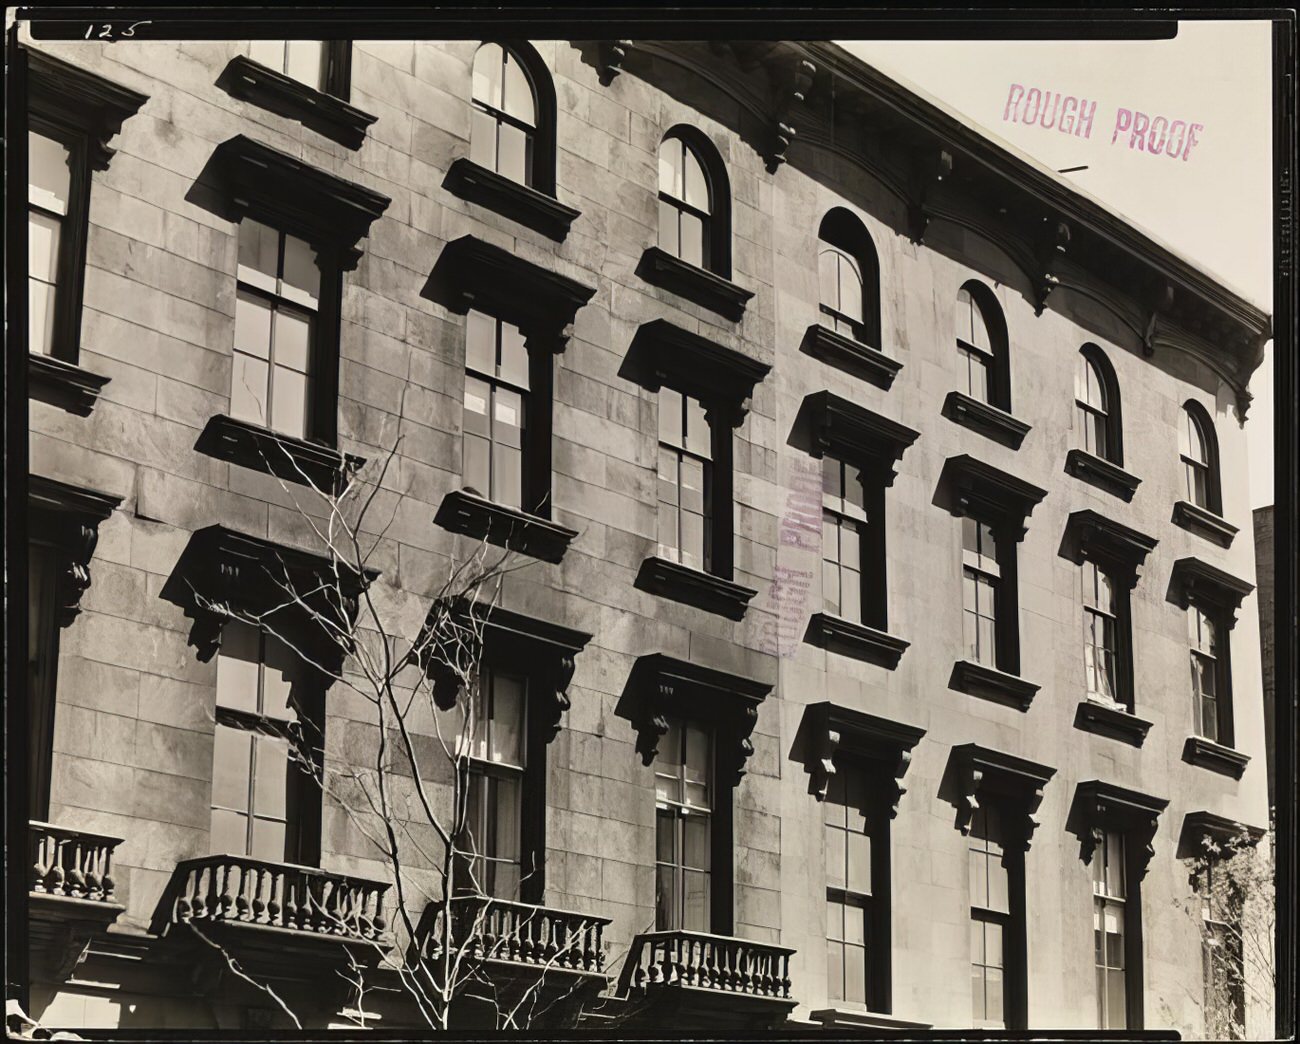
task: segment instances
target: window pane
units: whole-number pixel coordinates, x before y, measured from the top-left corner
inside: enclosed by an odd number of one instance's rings
[[[702,516],[705,510],[704,465],[701,461],[688,457],[682,457],[680,464],[680,503],[683,510]]]
[[[969,339],[971,345],[991,352],[991,342],[984,316],[978,303],[972,297],[971,302],[971,335]]]
[[[1126,995],[1124,974],[1122,970],[1113,970],[1106,973],[1108,1022],[1108,1028],[1119,1029],[1126,1028]]]
[[[241,622],[230,622],[224,627],[217,665],[217,680],[216,701],[219,706],[256,713],[258,707],[258,665],[260,637],[257,629]]]
[[[861,277],[851,259],[840,253],[837,257],[839,276],[840,311],[859,323],[863,321],[863,290]]]
[[[496,133],[497,121],[493,116],[475,107],[471,112],[470,153],[471,161],[490,170],[496,170]]]
[[[979,651],[978,662],[990,666],[996,666],[995,620],[981,615],[978,619],[978,635]]]
[[[847,568],[856,572],[860,570],[861,564],[861,537],[859,529],[850,523],[840,526],[840,563]]]
[[[866,982],[865,951],[863,947],[849,945],[844,947],[845,973],[845,1000],[854,1003],[864,1003]]]
[[[1108,833],[1106,848],[1106,878],[1107,894],[1119,898],[1124,898],[1126,894],[1124,871],[1124,841],[1123,836],[1115,833]]]
[[[29,245],[29,256],[28,271],[29,277],[51,283],[56,282],[61,223],[57,218],[37,212],[29,212],[28,219]]]
[[[213,755],[212,802],[214,806],[244,811],[248,809],[251,748],[252,733],[218,723],[215,729]]]
[[[322,76],[322,57],[323,45],[322,41],[306,40],[286,41],[287,54],[284,71],[289,77],[318,90],[323,89]]]
[[[681,722],[671,718],[668,723],[668,728],[660,742],[658,755],[656,760],[660,767],[659,771],[665,774],[680,778],[682,771],[683,741]],[[672,799],[677,800],[679,795],[673,794]]]
[[[248,821],[246,815],[221,809],[213,809],[211,821],[210,851],[215,854],[247,855],[247,840]]]
[[[532,89],[522,67],[514,57],[507,51],[505,68],[504,91],[504,103],[501,107],[509,115],[530,126],[535,126],[535,109]]]
[[[840,311],[840,302],[838,284],[838,271],[837,252],[832,248],[825,247],[819,252],[818,263],[820,302],[835,309]]]
[[[705,932],[709,931],[709,874],[687,870],[683,875],[683,883],[685,888],[683,926],[687,931]]]
[[[677,905],[674,893],[675,874],[672,867],[660,865],[656,871],[656,931],[670,930],[678,927]]]
[[[254,818],[253,823],[251,848],[249,855],[255,858],[278,862],[286,860],[286,828],[284,821],[258,819]]]
[[[683,179],[682,164],[683,144],[678,138],[665,139],[661,144],[658,155],[659,191],[678,199],[683,199]]]
[[[55,311],[55,287],[35,279],[28,279],[29,299],[29,351],[48,355],[52,346]]]
[[[288,742],[284,738],[257,734],[255,738],[256,747],[253,811],[255,815],[273,818],[284,818],[286,807],[286,795],[289,748]]]
[[[841,614],[845,619],[855,622],[860,622],[862,614],[862,601],[860,575],[857,571],[843,566],[840,571],[841,591]],[[846,548],[850,542],[850,534],[846,533]],[[856,541],[856,534],[851,539]]]
[[[661,499],[659,503],[658,516],[658,553],[674,561],[678,560],[680,553],[678,546],[678,510],[675,504]],[[661,481],[661,498],[663,484]]]
[[[711,458],[711,450],[710,439],[711,431],[706,418],[706,412],[699,400],[689,396],[684,397],[686,435],[685,448],[695,455],[706,458]]]
[[[680,515],[681,531],[681,563],[700,570],[705,569],[705,538],[704,519],[702,515],[683,510]]]
[[[516,779],[494,779],[491,791],[493,801],[489,811],[490,833],[482,842],[486,846],[484,854],[497,859],[518,861],[520,853],[520,782]]]
[[[661,249],[674,256],[678,256],[680,248],[678,229],[678,217],[679,211],[670,203],[661,199],[658,205],[658,242]]]
[[[282,306],[274,312],[274,361],[277,367],[286,367],[304,374],[311,372],[311,341],[313,325],[311,316]]]
[[[968,871],[970,898],[972,906],[988,909],[988,871],[987,860],[982,852],[971,852],[968,861]]]
[[[248,217],[240,222],[238,238],[238,259],[237,276],[238,280],[271,292],[277,291],[280,232]]]
[[[826,832],[826,847],[827,881],[828,887],[843,888],[846,884],[846,832],[834,827],[827,827]]]
[[[255,295],[242,290],[237,292],[234,347],[238,351],[264,359],[269,358],[272,314],[269,302]]]
[[[682,396],[680,392],[662,385],[658,394],[658,415],[659,441],[675,447],[683,447],[682,412]]]
[[[500,324],[500,360],[497,372],[503,379],[516,386],[525,389],[529,388],[529,361],[524,335],[520,329],[503,321]]]
[[[704,256],[704,226],[702,220],[695,215],[683,212],[680,216],[680,238],[678,255],[684,262],[706,268]]]
[[[683,866],[706,871],[710,865],[709,819],[706,815],[687,815],[682,819],[684,843]]]
[[[463,440],[463,483],[480,497],[489,498],[491,494],[489,476],[489,444],[486,439],[467,433]]]
[[[264,648],[265,664],[262,674],[262,712],[265,716],[280,720],[293,720],[298,716],[291,708],[291,686],[303,667],[297,654],[290,647],[271,635],[267,635]]]
[[[696,209],[707,213],[711,211],[707,183],[702,166],[693,151],[688,147],[684,147],[684,197],[684,201]]]
[[[708,786],[711,740],[710,734],[699,728],[686,726],[686,753],[684,769],[684,776],[687,781]]]
[[[870,838],[863,833],[851,832],[847,834],[848,846],[848,875],[847,887],[851,890],[866,895],[870,894],[872,885],[871,870],[871,857]]]
[[[317,263],[315,252],[308,243],[291,235],[285,235],[284,269],[281,291],[283,296],[312,308],[318,307],[320,291],[320,270]]]
[[[524,735],[524,684],[522,678],[494,673],[492,677],[492,718],[490,732],[490,760],[522,767],[524,763],[523,739]]]
[[[490,392],[487,382],[468,376],[465,383],[463,423],[466,433],[485,437],[489,436],[488,403]]]
[[[656,861],[666,863],[676,863],[675,849],[677,813],[673,810],[658,809],[656,817]],[[659,797],[665,796],[660,792]]]
[[[847,943],[866,944],[865,908],[847,903],[844,907],[844,938]]]
[[[503,176],[522,184],[529,183],[527,166],[529,138],[525,131],[509,124],[501,123],[498,128],[498,156],[496,170]]]
[[[989,401],[989,378],[987,362],[981,357],[969,355],[969,388],[968,392],[972,397],[985,402]]]
[[[251,59],[279,72],[283,72],[285,65],[285,40],[253,40],[250,45],[249,55]]]
[[[28,132],[29,202],[58,214],[66,214],[69,200],[70,170],[68,165],[69,152],[61,143],[33,131]]]
[[[986,992],[985,1017],[986,1021],[1000,1023],[1004,1022],[1002,971],[990,968],[985,970]]]
[[[834,942],[828,942],[828,958],[827,971],[828,999],[832,1001],[844,999],[844,948],[842,944]]]
[[[1009,913],[1009,893],[1008,872],[1002,864],[1000,858],[994,855],[989,857],[988,862],[989,894],[989,909],[1004,913]]]
[[[273,377],[273,395],[271,427],[277,431],[302,439],[307,433],[309,382],[306,374],[276,365]]]
[[[500,45],[493,43],[485,43],[476,52],[473,64],[472,79],[472,98],[500,109],[502,100],[502,73],[504,62],[504,53]]]
[[[823,603],[825,611],[833,615],[840,615],[842,609],[840,583],[840,571],[838,565],[833,562],[823,562]]]

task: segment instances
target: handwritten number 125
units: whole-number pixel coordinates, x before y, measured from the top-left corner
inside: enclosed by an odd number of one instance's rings
[[[84,39],[106,39],[110,41],[114,39],[114,27],[110,24],[91,24],[86,31]],[[150,24],[150,21],[139,21],[132,24],[120,31],[120,38],[130,38],[134,36],[134,31],[137,26]],[[99,32],[95,33],[98,27]]]

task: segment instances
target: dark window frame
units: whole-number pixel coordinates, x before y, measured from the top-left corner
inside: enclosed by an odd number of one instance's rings
[[[983,283],[977,280],[968,280],[959,289],[967,292],[980,313],[990,340],[989,349],[974,345],[959,336],[954,338],[959,351],[964,355],[972,354],[982,359],[988,373],[987,398],[981,399],[970,392],[969,383],[965,389],[957,389],[960,393],[1009,414],[1012,412],[1012,403],[1009,358],[1009,336],[1005,316],[993,292]]]
[[[710,420],[710,413],[698,396],[682,391],[666,380],[659,388],[658,409],[664,409],[664,389],[674,391],[681,399],[680,430],[684,433],[678,443],[666,442],[662,437],[662,417],[659,426],[660,434],[657,440],[659,457],[666,451],[675,460],[677,501],[674,505],[677,521],[675,543],[669,550],[676,552],[677,557],[663,556],[680,565],[713,575],[713,550],[718,540],[726,538],[715,525],[719,507],[714,503],[715,487],[714,473],[719,453],[724,457],[723,466],[730,466],[728,447],[720,434],[716,414]],[[688,459],[700,464],[702,477],[703,521],[702,547],[697,567],[684,562],[682,515],[682,478],[683,462]],[[692,400],[703,412],[703,421],[709,432],[708,456],[687,447]],[[660,511],[665,501],[657,499]],[[658,546],[661,550],[665,547],[660,541]]]
[[[869,233],[861,219],[843,207],[835,207],[826,213],[821,222],[818,235],[818,250],[819,266],[823,246],[832,248],[848,257],[856,266],[861,286],[862,316],[857,319],[840,312],[823,301],[819,282],[819,312],[844,322],[852,331],[853,339],[877,350],[883,350],[881,314],[880,264],[879,256]],[[837,326],[830,327],[838,332]]]
[[[488,488],[479,492],[480,496],[493,503],[547,518],[544,507],[550,498],[550,455],[541,444],[542,436],[530,434],[538,424],[544,425],[549,433],[549,416],[554,407],[549,392],[553,382],[550,355],[528,350],[525,342],[527,366],[526,384],[520,384],[497,372],[502,352],[503,326],[511,325],[495,314],[479,312],[493,323],[493,373],[474,367],[470,361],[469,342],[471,325],[467,314],[465,345],[466,349],[465,380],[473,379],[488,385]],[[507,504],[491,495],[495,473],[493,450],[497,445],[494,429],[497,392],[503,388],[520,396],[520,474],[519,505]],[[462,482],[465,478],[465,460],[470,435],[462,426]],[[535,385],[548,393],[543,401],[535,398]]]
[[[1088,418],[1100,418],[1106,442],[1103,453],[1081,444],[1078,448],[1119,468],[1123,468],[1124,461],[1123,444],[1122,402],[1117,375],[1109,360],[1101,349],[1096,344],[1088,343],[1079,348],[1082,365],[1090,368],[1090,372],[1095,375],[1105,404],[1104,409],[1099,410],[1079,398],[1076,391],[1075,401],[1077,413],[1085,424]]]
[[[689,728],[706,733],[708,744],[707,790],[708,800],[707,810],[685,802],[661,797],[656,792],[656,931],[674,931],[691,930],[685,928],[685,876],[687,869],[704,873],[709,886],[709,898],[706,905],[711,921],[714,861],[714,823],[719,790],[716,752],[716,729],[680,715],[673,715],[671,720],[679,726],[682,746],[680,763],[685,770]],[[709,836],[708,867],[687,867],[685,860],[685,840],[686,820],[692,817],[704,819]],[[663,904],[659,890],[659,871],[665,867],[671,869],[673,881],[672,907],[668,924],[660,924],[659,914]],[[673,818],[673,858],[666,862],[659,858],[659,830],[666,811]],[[662,774],[656,771],[656,780]]]
[[[1213,655],[1202,651],[1198,645],[1190,645],[1190,625],[1189,630],[1189,656],[1192,663],[1207,660],[1211,661],[1215,691],[1212,698],[1215,710],[1215,735],[1208,736],[1203,718],[1205,695],[1199,689],[1194,671],[1192,684],[1193,714],[1193,735],[1225,747],[1235,748],[1235,720],[1231,679],[1230,631],[1231,626],[1223,609],[1206,601],[1192,598],[1186,609],[1188,620],[1204,618],[1214,627],[1217,647]]]
[[[1181,485],[1185,494],[1185,499],[1196,507],[1222,518],[1223,512],[1219,450],[1216,430],[1208,411],[1198,401],[1190,399],[1183,404],[1183,422],[1193,426],[1204,446],[1206,458],[1204,463],[1193,460],[1180,451],[1180,463],[1184,473]],[[1205,486],[1205,502],[1199,504],[1190,486],[1190,476],[1195,469],[1203,474]]]
[[[698,267],[725,280],[732,279],[731,238],[732,234],[730,181],[723,161],[716,147],[703,131],[689,125],[678,125],[669,129],[660,141],[660,148],[670,141],[680,141],[683,147],[691,152],[701,167],[709,196],[709,213],[701,214],[692,207],[690,211],[703,219],[702,265]],[[682,210],[687,208],[685,201],[665,196],[656,188],[656,199]],[[671,254],[681,264],[692,265],[675,254]]]
[[[528,41],[484,38],[474,56],[485,45],[492,44],[498,46],[518,63],[532,92],[534,107],[534,124],[531,130],[530,149],[525,163],[526,169],[525,187],[553,198],[556,194],[556,97],[552,75],[540,54]],[[471,96],[467,99],[470,105],[486,112],[490,109],[473,97],[471,87]],[[502,117],[514,126],[517,121],[502,112]],[[494,174],[499,174],[494,168],[483,168]],[[510,180],[506,174],[499,177]]]
[[[847,886],[826,885],[826,900],[863,909],[865,959],[864,963],[863,1004],[868,1011],[885,1012],[889,1011],[890,957],[890,905],[891,885],[890,862],[890,809],[881,786],[879,765],[846,751],[834,755],[835,772],[829,783],[823,804],[838,796],[845,807],[854,807],[863,815],[870,848],[870,891],[865,893]],[[861,799],[856,805],[850,805],[848,774],[856,775],[856,789]],[[833,940],[828,923],[827,944],[837,941],[845,948],[851,944],[844,940]],[[823,814],[823,844],[831,827]],[[847,964],[841,963],[841,973],[847,982]],[[845,998],[832,998],[852,1003]]]

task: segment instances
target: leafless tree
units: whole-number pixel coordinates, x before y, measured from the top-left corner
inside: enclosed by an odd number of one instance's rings
[[[460,1005],[476,1000],[501,1029],[527,1029],[561,1009],[584,983],[570,971],[590,966],[593,938],[576,922],[490,895],[481,879],[480,844],[468,814],[473,758],[483,733],[481,684],[484,637],[507,574],[531,564],[486,542],[459,538],[465,552],[449,560],[440,587],[424,600],[374,580],[373,561],[397,515],[404,494],[394,480],[400,436],[384,458],[325,487],[274,446],[262,450],[269,470],[297,481],[280,481],[313,545],[307,548],[330,565],[307,586],[286,562],[271,570],[275,604],[252,613],[236,604],[217,604],[195,589],[191,595],[202,609],[261,629],[278,640],[336,693],[359,696],[371,741],[330,750],[302,707],[290,737],[291,761],[322,790],[322,807],[341,808],[391,882],[382,916],[337,890],[327,903],[311,896],[318,925],[323,917],[335,934],[357,938],[340,973],[352,998],[351,1018],[365,1026],[368,993],[399,990],[430,1029],[446,1030]],[[220,950],[229,972],[267,994],[295,1025],[302,1025],[287,998],[240,966],[226,945],[208,936],[195,920],[197,938]],[[493,961],[511,962],[508,989],[493,972]]]
[[[1272,1039],[1272,1010],[1276,980],[1274,945],[1275,918],[1272,831],[1259,838],[1244,830],[1233,837],[1218,841],[1208,836],[1202,839],[1203,851],[1190,861],[1193,896],[1181,904],[1187,914],[1199,922],[1203,948],[1204,992],[1197,1000],[1203,1010],[1205,1038],[1221,1040]]]

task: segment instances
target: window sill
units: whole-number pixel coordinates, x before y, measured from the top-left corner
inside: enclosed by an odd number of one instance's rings
[[[849,1008],[845,1007],[820,1009],[810,1012],[809,1018],[824,1028],[852,1028],[894,1030],[927,1030],[932,1028],[932,1024],[903,1020],[890,1015],[873,1012],[865,1009]]]
[[[806,332],[802,348],[805,352],[831,365],[860,377],[887,391],[903,364],[888,356],[882,351],[848,337],[818,323],[810,326]]]
[[[90,416],[102,389],[110,380],[108,377],[93,373],[71,363],[44,354],[28,353],[28,388],[29,396],[79,416]]]
[[[756,591],[733,582],[658,556],[653,556],[644,560],[635,583],[636,588],[739,621],[744,617],[750,600],[756,595]]]
[[[346,489],[353,476],[367,462],[362,457],[341,453],[324,445],[274,431],[265,427],[220,414],[211,417],[195,446],[198,451],[227,462],[275,476],[285,481],[311,486],[324,493],[336,495]]]
[[[580,211],[561,203],[553,197],[515,181],[465,158],[461,158],[452,163],[443,182],[443,187],[465,201],[481,205],[560,242],[565,239],[572,223],[580,216]]]
[[[733,321],[739,321],[743,316],[747,303],[755,294],[716,274],[677,258],[656,246],[645,249],[637,268],[637,274],[648,283],[684,297]]]
[[[1025,712],[1028,708],[1039,688],[1037,684],[1029,682],[1020,677],[968,660],[959,660],[954,665],[949,684],[950,688],[976,697],[991,700]]]
[[[890,670],[896,669],[901,658],[910,643],[880,630],[826,613],[816,613],[811,618],[804,640],[830,651],[865,661]]]
[[[1112,706],[1093,700],[1084,700],[1079,704],[1074,724],[1076,728],[1102,735],[1128,743],[1136,747],[1142,746],[1152,723],[1140,718],[1119,706]]]
[[[433,521],[448,531],[486,540],[490,543],[555,564],[561,562],[571,541],[578,535],[576,531],[519,510],[497,504],[464,490],[455,490],[445,496]]]
[[[364,141],[367,129],[377,118],[339,99],[273,70],[241,54],[231,59],[215,84],[233,97],[293,120],[351,149],[358,149]]]
[[[1172,519],[1173,523],[1209,541],[1225,548],[1229,547],[1239,530],[1220,516],[1211,511],[1187,501],[1180,500],[1174,504]]]
[[[952,421],[986,436],[1013,449],[1018,449],[1031,427],[1008,413],[987,403],[955,390],[949,393],[944,402],[943,415]]]
[[[1249,756],[1231,748],[1201,737],[1193,736],[1187,739],[1183,753],[1183,760],[1188,763],[1240,780],[1250,760]]]
[[[1130,502],[1141,480],[1113,463],[1081,449],[1076,448],[1068,451],[1064,471],[1069,474],[1125,501]]]

